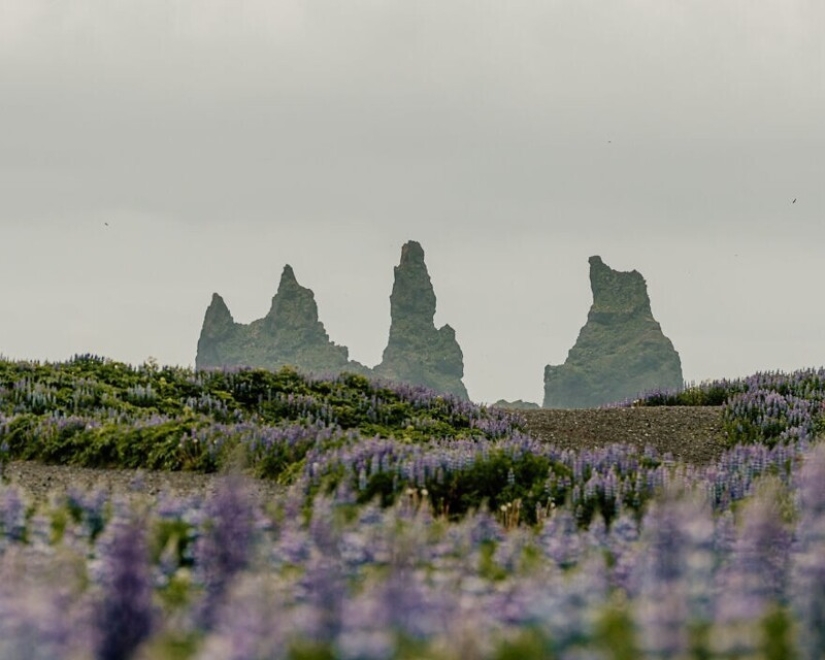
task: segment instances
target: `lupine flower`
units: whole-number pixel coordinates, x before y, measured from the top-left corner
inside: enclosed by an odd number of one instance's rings
[[[781,493],[778,484],[768,484],[745,506],[741,531],[736,541],[728,565],[723,568],[721,575],[721,592],[717,601],[716,618],[716,633],[713,640],[715,650],[723,653],[742,654],[755,653],[760,642],[754,625],[768,615],[772,606],[781,605],[785,602],[790,536],[782,518],[778,503]]]
[[[11,660],[21,658],[29,660],[58,660],[71,657],[72,651],[69,626],[65,612],[59,608],[62,604],[56,594],[43,588],[22,590],[16,593],[7,586],[0,588],[0,658]]]
[[[242,576],[228,592],[213,633],[208,636],[196,659],[201,660],[282,660],[288,657],[289,632],[281,610],[284,600],[279,593],[278,586],[271,581],[251,576]]]
[[[648,656],[655,658],[673,658],[687,656],[690,646],[688,622],[704,622],[712,621],[712,595],[710,587],[713,577],[713,525],[710,505],[698,495],[681,493],[674,484],[668,493],[653,505],[643,524],[642,553],[638,557],[638,617],[641,645]]]
[[[3,548],[4,542],[23,542],[26,532],[26,514],[24,502],[17,488],[11,487],[4,487],[0,484],[0,552]]]
[[[206,530],[196,543],[195,558],[197,573],[205,591],[198,618],[201,625],[207,629],[213,626],[218,605],[233,577],[248,566],[255,524],[251,501],[244,485],[235,479],[231,478],[222,482],[214,496],[207,502],[206,511],[208,521]]]
[[[137,649],[151,634],[155,617],[152,604],[152,581],[146,539],[142,522],[136,518],[115,521],[104,549],[102,596],[97,609],[96,619],[99,638],[95,656],[100,660],[127,660],[132,657]]]
[[[800,649],[804,660],[821,659],[825,653],[825,445],[820,444],[807,455],[799,474],[799,500],[800,514],[797,531],[798,542],[794,554],[792,603],[799,625],[799,635]]]

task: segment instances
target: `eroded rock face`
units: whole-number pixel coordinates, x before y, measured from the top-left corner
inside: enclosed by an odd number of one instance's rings
[[[464,369],[462,351],[455,337],[455,330],[447,324],[437,330],[433,322],[436,309],[436,298],[424,259],[424,250],[418,242],[410,241],[403,246],[400,263],[394,270],[395,277],[391,298],[391,323],[388,344],[383,353],[382,362],[374,368],[375,375],[394,381],[426,386],[436,390],[468,398],[466,389],[462,381]]]
[[[336,373],[346,370],[361,373],[366,369],[363,365],[348,360],[348,349],[332,342],[318,316],[318,311],[313,292],[297,283],[292,267],[286,265],[282,273],[278,289],[266,316],[247,325],[235,323],[224,300],[216,293],[206,313],[198,345],[196,368],[237,367],[243,366],[276,369],[290,364],[302,371],[314,373]]]
[[[675,389],[684,386],[680,358],[672,343],[663,333],[652,313],[645,280],[638,271],[622,272],[611,269],[598,256],[590,257],[590,278],[593,300],[586,323],[581,330],[563,365],[546,367],[544,377],[545,391],[544,408],[588,408],[635,397],[642,392],[658,388]]]
[[[319,318],[313,292],[298,283],[290,265],[284,268],[277,293],[266,316],[247,325],[236,323],[222,298],[216,293],[206,313],[198,345],[196,368],[255,367],[276,369],[289,364],[302,371],[320,374],[333,374],[346,371],[393,381],[426,386],[436,390],[468,398],[463,381],[463,354],[455,338],[455,331],[448,324],[437,330],[434,324],[436,298],[424,260],[424,252],[419,243],[410,242],[402,247],[401,263],[395,269],[395,280],[391,298],[391,324],[388,343],[381,364],[372,369],[348,358],[348,349],[332,342]]]
[[[217,293],[213,293],[211,302],[206,312],[197,348],[196,367],[199,368],[220,366],[225,365],[230,366],[227,361],[229,351],[224,348],[235,343],[240,326],[236,324],[223,298]]]

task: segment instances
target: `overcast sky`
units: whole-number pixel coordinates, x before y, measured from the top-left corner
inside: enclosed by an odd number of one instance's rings
[[[466,385],[474,401],[520,398],[542,402],[544,365],[563,363],[591,306],[587,258],[598,253],[611,268],[640,271],[647,279],[654,315],[679,352],[687,380],[747,375],[758,370],[821,366],[825,359],[825,3],[817,0],[243,0],[0,0],[0,353],[12,358],[63,359],[87,351],[134,363],[153,356],[163,363],[193,365],[202,319],[213,291],[222,294],[237,322],[248,322],[267,313],[284,264],[292,264],[300,283],[313,289],[327,332],[359,362],[377,364],[388,336],[392,271],[406,239],[421,241],[438,300],[437,324],[451,323],[464,353]]]

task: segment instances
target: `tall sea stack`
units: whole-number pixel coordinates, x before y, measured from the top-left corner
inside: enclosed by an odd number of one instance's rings
[[[644,391],[655,389],[677,389],[684,386],[680,358],[672,343],[663,333],[659,324],[653,317],[645,280],[638,271],[622,272],[611,269],[596,255],[589,259],[593,301],[587,320],[562,366],[546,366],[544,376],[544,408],[588,408],[636,397]]]
[[[424,258],[424,251],[420,244],[410,240],[402,248],[400,264],[394,268],[394,284],[390,298],[391,308],[391,324],[388,343],[383,353],[382,362],[373,369],[375,375],[394,381],[422,385],[443,392],[469,398],[462,380],[464,371],[462,351],[456,339],[454,329],[447,324],[437,330],[433,322],[436,309],[436,298]]]

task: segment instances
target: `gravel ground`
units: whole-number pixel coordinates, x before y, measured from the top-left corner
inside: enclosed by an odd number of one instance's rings
[[[527,419],[527,431],[542,440],[570,449],[592,448],[616,442],[635,444],[641,447],[649,444],[661,453],[670,452],[677,459],[699,464],[711,462],[725,450],[720,407],[639,407],[633,408],[572,410],[539,410],[519,411]],[[84,490],[101,487],[111,492],[122,493],[134,492],[155,495],[166,492],[181,496],[211,493],[222,477],[195,473],[92,469],[67,466],[52,466],[31,462],[12,462],[4,469],[3,480],[16,485],[34,499],[43,500],[54,494],[64,493],[72,487]],[[269,481],[250,480],[251,486],[262,498],[273,498],[283,492],[283,488]]]
[[[675,407],[647,407],[571,410],[545,409],[520,411],[527,421],[527,431],[539,439],[572,449],[593,448],[612,443],[634,444],[642,448],[648,444],[661,453],[671,453],[675,459],[700,464],[706,464],[718,458],[725,449],[725,438],[722,426],[722,407],[695,407],[679,406]]]
[[[51,496],[62,494],[73,488],[83,491],[101,488],[111,493],[124,494],[134,493],[154,496],[166,493],[181,497],[198,495],[207,496],[216,489],[224,475],[187,472],[173,472],[95,469],[70,466],[47,465],[28,462],[12,462],[7,465],[3,474],[3,481],[18,487],[34,500],[45,501]],[[268,499],[275,498],[285,489],[271,481],[248,478],[248,483],[255,494]]]

